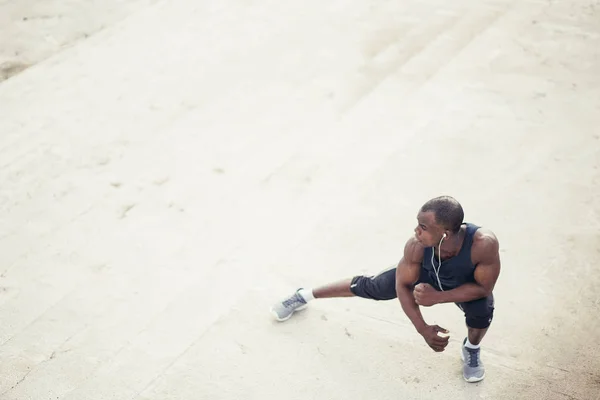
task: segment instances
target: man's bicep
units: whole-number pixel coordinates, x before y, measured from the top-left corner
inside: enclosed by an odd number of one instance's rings
[[[481,260],[475,270],[474,275],[476,282],[486,289],[490,294],[493,290],[500,273],[501,265],[499,254],[499,247],[497,241],[489,241],[484,245],[486,247]]]
[[[408,262],[403,259],[398,265],[397,274],[397,283],[402,285],[407,286],[414,284],[419,278],[420,274],[420,265],[414,263]]]
[[[480,265],[476,268],[474,276],[477,283],[486,289],[490,293],[492,292],[499,276],[500,269],[500,265],[501,264],[497,263],[490,264]]]

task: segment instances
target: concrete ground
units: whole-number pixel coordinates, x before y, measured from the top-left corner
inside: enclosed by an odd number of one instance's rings
[[[594,0],[495,0],[446,2],[441,0],[257,2],[0,0],[3,79],[0,89],[0,400],[326,399],[600,399],[600,169],[600,4]],[[465,207],[467,220],[491,228],[500,239],[503,268],[496,290],[496,316],[481,350],[488,377],[479,384],[467,384],[461,377],[459,350],[465,331],[462,313],[451,303],[423,309],[426,320],[451,330],[451,343],[443,354],[431,352],[395,302],[376,302],[360,299],[321,300],[285,323],[275,323],[267,311],[272,303],[296,289],[385,268],[398,262],[421,203],[440,194],[454,195]]]

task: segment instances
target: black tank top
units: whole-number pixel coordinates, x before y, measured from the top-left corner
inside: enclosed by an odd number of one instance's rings
[[[457,255],[448,259],[442,261],[441,267],[438,269],[439,278],[444,290],[451,290],[465,283],[471,282],[475,282],[474,276],[474,272],[476,265],[473,264],[471,258],[471,249],[475,233],[480,227],[470,223],[466,223],[466,231],[462,247]],[[433,247],[424,248],[424,254],[421,274],[425,273],[436,288],[440,289],[432,264],[432,253],[433,255],[433,262],[437,270],[439,264],[438,257],[435,255]]]

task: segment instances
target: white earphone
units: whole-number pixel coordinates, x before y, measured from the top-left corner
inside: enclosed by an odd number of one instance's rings
[[[436,276],[440,290],[444,291],[441,282],[439,278],[439,271],[441,267],[441,245],[443,241],[447,236],[447,235],[448,234],[444,233],[439,243],[438,248],[438,262],[439,262],[437,270],[436,269],[434,262],[434,254],[435,252],[433,248],[432,250],[431,263],[434,270],[434,272]]]

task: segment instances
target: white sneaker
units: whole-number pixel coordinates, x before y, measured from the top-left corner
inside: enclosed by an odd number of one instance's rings
[[[485,370],[482,362],[480,356],[480,348],[476,349],[472,349],[465,346],[467,338],[466,337],[462,344],[461,354],[461,358],[463,362],[463,376],[466,381],[471,383],[475,382],[479,382],[485,378]]]
[[[279,321],[285,321],[291,317],[295,311],[299,311],[305,309],[308,305],[305,299],[301,296],[299,292],[301,289],[300,287],[294,294],[280,302],[276,303],[270,310],[275,319]]]

